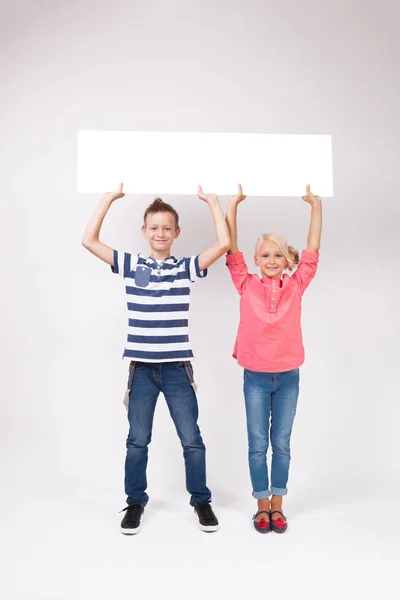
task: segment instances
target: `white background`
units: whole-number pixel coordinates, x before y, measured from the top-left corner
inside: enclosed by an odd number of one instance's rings
[[[399,557],[399,419],[398,364],[399,80],[398,4],[393,1],[304,0],[262,1],[69,1],[6,2],[1,16],[1,163],[2,172],[1,501],[2,599],[117,598],[139,595],[170,598],[272,595],[314,598],[396,596],[393,568]],[[283,536],[259,536],[249,521],[255,507],[249,481],[240,369],[231,357],[238,319],[238,299],[222,259],[192,291],[191,338],[196,353],[195,374],[199,386],[200,422],[208,452],[208,481],[222,528],[217,534],[206,535],[195,528],[185,490],[182,451],[161,396],[157,410],[148,472],[150,501],[144,531],[132,539],[119,534],[120,510],[124,507],[123,470],[127,424],[122,402],[128,366],[120,360],[126,333],[122,283],[109,268],[83,249],[79,240],[100,197],[76,194],[76,142],[78,129],[287,133],[330,133],[333,137],[334,198],[325,199],[323,239],[319,272],[304,298],[303,327],[307,358],[301,373],[301,394],[292,441],[292,467],[286,504],[290,530]],[[305,244],[310,208],[298,198],[248,198],[239,210],[239,242],[250,265],[255,239],[266,230],[281,233],[300,251]],[[147,251],[140,233],[143,212],[152,198],[128,196],[114,204],[104,224],[103,242],[128,251]],[[195,197],[196,181],[192,197],[165,197],[180,212],[182,233],[173,250],[176,255],[199,253],[215,240],[208,208]]]

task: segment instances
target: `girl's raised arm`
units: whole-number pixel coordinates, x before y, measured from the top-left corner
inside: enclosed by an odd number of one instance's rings
[[[312,252],[316,253],[319,251],[320,245],[322,225],[322,207],[321,198],[312,194],[310,188],[309,183],[306,187],[306,195],[301,198],[311,205],[311,211],[310,224],[307,241],[307,246],[306,250]]]

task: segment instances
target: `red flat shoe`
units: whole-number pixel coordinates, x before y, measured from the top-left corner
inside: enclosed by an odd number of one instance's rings
[[[253,524],[255,529],[260,533],[267,533],[271,531],[271,523],[264,518],[261,518],[258,522],[255,520],[257,516],[263,513],[264,513],[270,516],[270,512],[269,511],[261,510],[263,511],[258,511],[253,517]]]
[[[283,513],[279,511],[273,511],[269,514],[271,514],[271,529],[276,532],[279,533],[283,533],[287,528],[287,520]],[[277,519],[273,520],[272,515],[276,513],[282,516]]]

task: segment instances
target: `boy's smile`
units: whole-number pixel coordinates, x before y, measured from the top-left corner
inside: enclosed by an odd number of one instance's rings
[[[173,243],[180,233],[180,229],[176,229],[175,220],[174,216],[168,212],[159,212],[155,213],[152,213],[147,216],[146,223],[142,228],[142,233],[147,239],[152,251],[151,256],[156,259],[163,259],[170,256],[170,250]]]

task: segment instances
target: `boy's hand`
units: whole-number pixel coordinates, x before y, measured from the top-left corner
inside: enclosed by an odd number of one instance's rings
[[[311,205],[315,204],[316,203],[321,202],[321,198],[318,196],[316,196],[311,193],[310,186],[311,185],[307,184],[306,189],[306,195],[301,197],[303,198],[302,199]]]
[[[122,190],[123,190],[123,183],[120,183],[120,184],[116,190],[112,192],[106,192],[104,195],[103,199],[106,201],[111,203],[120,198],[124,197],[125,195]]]
[[[228,201],[235,204],[239,204],[241,202],[247,198],[245,197],[247,196],[243,195],[242,188],[241,184],[238,184],[238,192],[234,195],[233,196],[229,196]]]
[[[198,189],[198,198],[208,203],[209,204],[217,204],[218,202],[218,195],[214,194],[205,194],[203,191],[201,186],[199,184]]]

